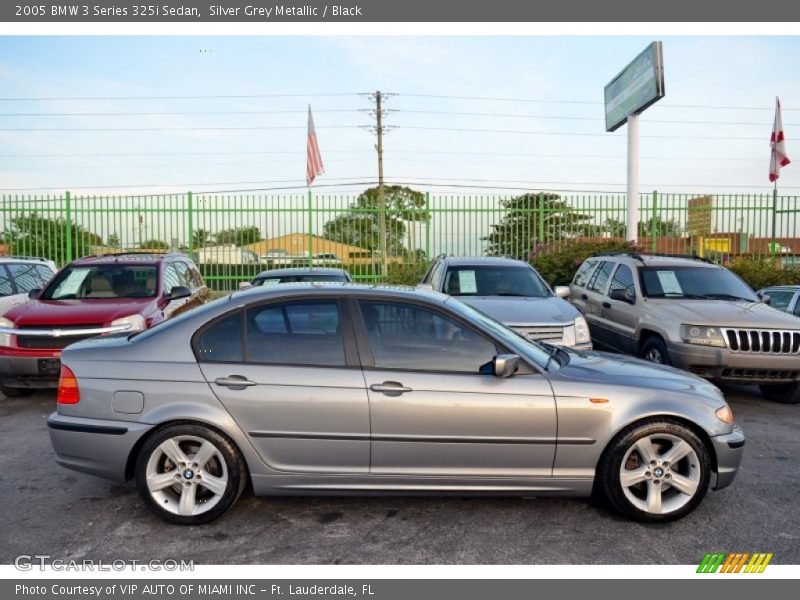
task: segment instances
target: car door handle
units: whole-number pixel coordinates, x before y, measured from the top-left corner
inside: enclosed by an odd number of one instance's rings
[[[215,384],[226,387],[235,388],[243,388],[257,385],[257,383],[249,380],[242,376],[238,375],[233,375],[226,377],[222,377],[215,379]]]
[[[393,381],[386,381],[379,384],[374,384],[370,385],[370,390],[383,393],[392,394],[400,394],[413,391],[412,389],[404,386],[401,383]]]
[[[611,308],[611,304],[609,302],[605,302],[605,300],[602,304],[603,307],[606,308]]]
[[[581,299],[586,300],[588,300],[588,295],[584,293],[582,294],[581,295]]]

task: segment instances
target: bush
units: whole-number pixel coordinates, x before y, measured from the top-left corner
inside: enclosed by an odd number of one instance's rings
[[[551,286],[570,284],[577,269],[585,259],[595,254],[605,252],[631,252],[636,250],[635,246],[629,242],[616,239],[583,239],[577,240],[562,241],[552,246],[543,245],[537,247],[530,259],[531,263]]]
[[[729,263],[728,268],[741,277],[749,286],[755,290],[774,285],[800,285],[800,270],[792,269],[784,269],[779,266],[777,260],[769,257],[740,257]]]
[[[422,279],[427,271],[428,267],[427,263],[414,263],[408,264],[390,263],[388,266],[387,278],[386,282],[391,284],[412,286],[416,286]]]

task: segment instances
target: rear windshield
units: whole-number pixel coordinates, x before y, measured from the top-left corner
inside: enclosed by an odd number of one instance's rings
[[[44,291],[40,298],[47,300],[85,299],[148,298],[157,296],[158,267],[154,265],[112,265],[81,266],[65,267]]]

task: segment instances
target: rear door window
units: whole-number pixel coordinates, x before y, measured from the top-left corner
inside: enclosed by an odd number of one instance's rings
[[[633,275],[631,269],[627,265],[621,264],[617,269],[612,280],[609,292],[616,290],[620,290],[625,292],[631,298],[635,296],[635,289]]]
[[[15,293],[14,287],[13,287],[10,275],[8,271],[4,265],[0,265],[0,296],[7,296],[11,295]]]
[[[311,302],[306,300],[248,308],[246,314],[246,358],[249,363],[324,366],[346,366],[346,358],[338,303],[334,301]]]
[[[221,319],[209,327],[197,337],[195,347],[198,360],[206,362],[243,362],[242,327],[241,312],[236,313]]]
[[[613,262],[607,261],[603,261],[594,273],[589,282],[588,288],[593,291],[603,293],[606,289],[610,275],[615,265]]]

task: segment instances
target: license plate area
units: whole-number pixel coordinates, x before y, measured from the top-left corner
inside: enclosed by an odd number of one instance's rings
[[[47,358],[43,359],[38,359],[38,374],[45,376],[58,376],[60,372],[61,363],[59,358]]]

